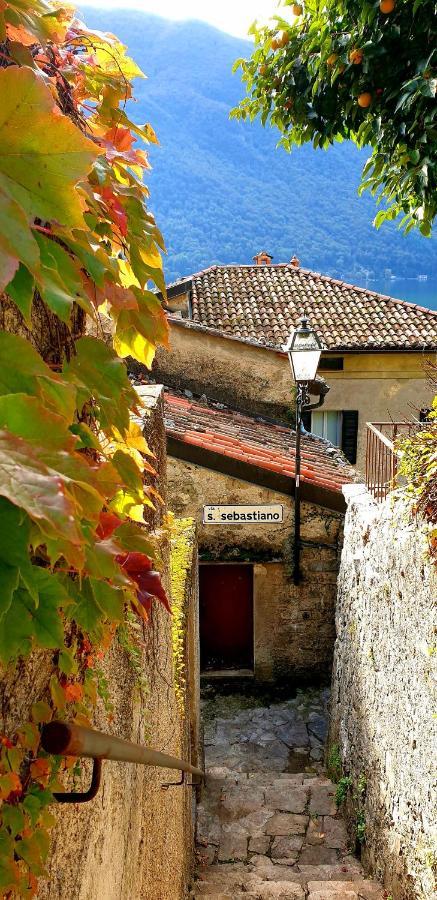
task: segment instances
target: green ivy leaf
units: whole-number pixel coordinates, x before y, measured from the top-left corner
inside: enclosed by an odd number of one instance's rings
[[[123,619],[124,603],[124,595],[123,591],[112,586],[107,582],[93,578],[89,578],[90,582],[96,602],[108,619],[113,622],[121,622]]]
[[[0,618],[9,610],[13,595],[18,586],[19,578],[19,572],[18,568],[9,566],[2,562],[0,564]]]
[[[21,263],[12,281],[7,286],[7,293],[14,301],[22,314],[27,325],[30,326],[31,322],[31,312],[34,293],[34,278],[25,266],[24,267]]]
[[[28,592],[24,590],[19,589],[15,591],[10,607],[0,620],[0,661],[6,665],[12,660],[18,658],[18,656],[27,656],[30,652],[31,648],[32,626],[32,618],[25,603],[25,598],[29,598]]]
[[[34,274],[39,268],[39,251],[28,222],[27,216],[16,202],[0,190],[0,290],[4,289],[13,278],[21,261]]]
[[[15,806],[5,803],[2,807],[2,815],[3,825],[7,827],[13,837],[14,837],[25,828],[25,820],[22,805]]]
[[[116,355],[104,342],[91,337],[87,336],[79,339],[76,343],[76,354],[64,368],[67,379],[83,389],[83,397],[84,403],[92,397],[97,401],[100,411],[101,424],[103,429],[110,427],[110,423],[116,426],[122,433],[129,427],[129,416],[127,403],[134,404],[139,402],[137,395],[130,383],[124,363]]]
[[[33,581],[38,591],[39,599],[36,607],[30,595],[23,594],[21,599],[32,620],[32,635],[37,645],[43,648],[56,649],[64,646],[64,632],[62,619],[59,614],[59,608],[69,600],[67,592],[57,576],[44,569],[33,566]]]

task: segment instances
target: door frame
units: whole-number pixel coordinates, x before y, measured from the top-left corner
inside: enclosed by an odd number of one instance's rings
[[[200,671],[200,678],[240,677],[242,672],[244,672],[244,677],[255,677],[256,663],[255,651],[256,617],[255,592],[255,563],[249,560],[242,561],[240,560],[203,560],[199,559],[198,564],[199,567],[208,565],[227,566],[231,565],[250,566],[251,570],[252,602],[252,659],[253,661],[251,669],[237,670],[217,670],[214,675],[206,671]],[[200,593],[199,595],[199,635],[200,633]]]

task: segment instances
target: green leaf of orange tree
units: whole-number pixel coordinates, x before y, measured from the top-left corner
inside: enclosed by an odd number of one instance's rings
[[[86,138],[74,124],[55,107],[53,97],[50,91],[30,68],[11,66],[0,70],[0,95],[2,99],[0,111],[0,189],[19,204],[30,219],[38,217],[44,221],[56,221],[65,226],[80,228],[83,224],[83,210],[80,196],[74,189],[79,180],[86,176],[100,150],[95,144]]]
[[[104,342],[91,337],[87,336],[76,341],[76,354],[63,369],[68,380],[76,384],[81,389],[82,403],[86,402],[93,396],[100,408],[100,420],[103,430],[107,429],[112,422],[122,433],[129,427],[129,414],[128,405],[135,405],[139,403],[139,399],[128,378],[125,365]]]

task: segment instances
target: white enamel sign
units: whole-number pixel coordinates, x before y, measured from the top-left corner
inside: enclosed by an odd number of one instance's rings
[[[253,524],[266,524],[264,523],[277,524],[283,522],[283,506],[278,504],[274,504],[266,505],[209,505],[203,506],[203,524],[210,525],[234,525],[250,523]]]

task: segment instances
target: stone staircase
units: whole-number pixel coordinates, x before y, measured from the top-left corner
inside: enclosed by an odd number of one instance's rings
[[[263,707],[238,709],[238,697],[217,699],[218,712],[229,709],[228,717],[218,715],[206,728],[206,761],[208,777],[202,801],[198,808],[197,836],[198,864],[190,896],[207,900],[271,900],[382,900],[386,896],[380,885],[366,878],[360,863],[350,851],[345,826],[335,804],[335,785],[326,777],[321,760],[326,723],[326,692],[299,692],[294,701]]]

